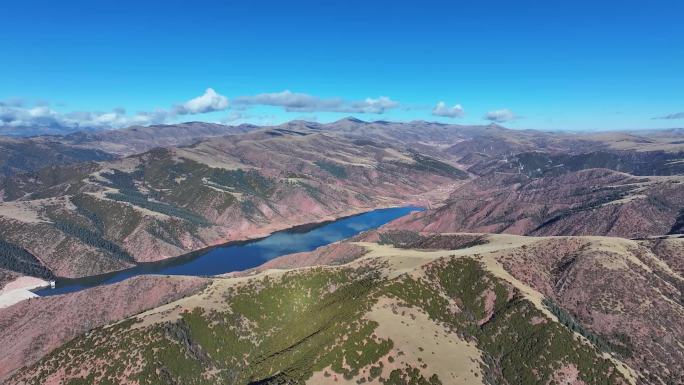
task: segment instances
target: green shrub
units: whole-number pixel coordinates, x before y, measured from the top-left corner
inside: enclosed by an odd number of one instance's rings
[[[341,179],[347,178],[347,173],[344,167],[332,162],[324,161],[316,161],[315,163],[318,167],[334,176],[335,177]]]

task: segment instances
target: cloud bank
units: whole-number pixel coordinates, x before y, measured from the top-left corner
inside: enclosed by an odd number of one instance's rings
[[[22,100],[16,99],[0,101],[0,127],[9,128],[45,129],[46,132],[68,132],[83,129],[104,129],[119,128],[137,125],[163,124],[179,115],[192,115],[224,110],[228,108],[228,100],[225,96],[218,94],[213,88],[208,88],[203,95],[194,98],[168,109],[159,108],[151,111],[143,111],[128,115],[124,108],[117,108],[111,111],[80,111],[64,113],[59,112],[45,105],[27,106]]]
[[[484,119],[494,122],[500,123],[514,120],[519,117],[512,111],[508,109],[501,109],[499,110],[490,111],[485,114]]]
[[[21,133],[22,128],[27,132],[65,133],[80,130],[93,130],[119,128],[137,125],[147,125],[169,123],[180,116],[201,114],[234,109],[223,121],[234,121],[245,117],[242,111],[254,106],[268,106],[281,107],[288,112],[331,112],[365,114],[381,114],[399,106],[398,102],[384,96],[359,100],[348,100],[341,98],[323,98],[303,93],[297,93],[287,90],[280,92],[237,97],[230,103],[229,98],[208,87],[202,95],[174,105],[169,108],[159,108],[152,111],[142,111],[129,115],[122,107],[109,111],[82,111],[63,113],[42,104],[35,104],[29,107],[22,99],[11,99],[0,101],[0,128],[4,128],[1,132]]]
[[[244,107],[259,105],[282,107],[288,112],[330,112],[353,113],[363,113],[382,114],[391,109],[398,107],[399,103],[385,96],[381,96],[377,98],[367,98],[363,100],[351,101],[340,98],[323,98],[303,93],[298,93],[285,90],[285,91],[273,93],[264,93],[251,96],[244,96],[238,97],[233,100],[233,105]]]
[[[162,110],[157,110],[149,112],[142,112],[129,116],[124,109],[118,108],[108,112],[94,111],[81,111],[66,113],[61,113],[47,106],[38,106],[32,107],[0,105],[0,127],[10,127],[14,128],[27,127],[41,127],[56,130],[71,131],[83,128],[96,129],[114,128],[135,125],[147,125],[165,122],[169,115],[168,111]]]
[[[464,110],[463,108],[459,103],[449,108],[444,101],[439,101],[433,109],[432,111],[432,115],[442,117],[459,118],[464,116]]]

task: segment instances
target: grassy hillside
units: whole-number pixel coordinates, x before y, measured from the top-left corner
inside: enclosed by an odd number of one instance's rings
[[[358,146],[349,139],[330,133],[300,132],[289,130],[263,130],[255,133],[215,138],[184,147],[156,148],[141,154],[109,162],[54,166],[0,180],[0,239],[38,257],[38,265],[51,274],[67,277],[80,277],[122,269],[141,262],[157,261],[228,241],[263,236],[273,231],[415,200],[425,193],[435,195],[434,189],[468,178],[464,172],[442,160],[415,152],[388,147]],[[13,262],[3,267],[20,266],[26,274],[28,266],[9,255]]]
[[[538,384],[557,383],[615,384],[628,383],[629,373],[616,360],[603,355],[597,347],[573,332],[516,286],[492,273],[476,255],[455,257],[451,250],[437,251],[400,250],[387,246],[364,244],[371,253],[348,265],[261,273],[253,277],[217,278],[201,293],[144,313],[116,324],[95,329],[56,350],[36,364],[16,374],[8,383],[113,384],[127,382],[146,384],[312,384],[343,383],[422,384],[482,383]]]
[[[523,174],[511,173],[494,173],[476,178],[454,189],[445,205],[415,215],[398,224],[400,228],[422,231],[441,232],[458,232],[463,231],[536,235],[604,235],[633,238],[674,233],[678,228],[678,214],[684,203],[684,176],[663,176],[639,177],[604,169],[589,169],[541,177],[529,177]]]

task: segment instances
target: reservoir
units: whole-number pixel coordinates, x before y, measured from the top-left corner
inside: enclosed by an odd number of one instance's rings
[[[82,290],[90,287],[118,282],[131,277],[148,274],[209,276],[244,270],[256,267],[271,259],[288,254],[310,251],[322,246],[351,237],[365,231],[374,229],[413,211],[421,211],[421,208],[413,206],[379,209],[325,223],[301,226],[288,230],[276,232],[267,237],[255,240],[234,242],[158,262],[141,264],[126,270],[78,279],[57,279],[55,289],[46,288],[35,292],[41,296],[57,295]]]

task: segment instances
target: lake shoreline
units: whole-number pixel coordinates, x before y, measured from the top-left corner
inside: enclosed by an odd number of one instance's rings
[[[21,276],[6,284],[0,291],[0,309],[2,309],[13,305],[17,303],[31,298],[35,298],[40,296],[35,292],[51,287],[51,282],[38,278],[30,276]]]
[[[348,214],[327,218],[320,221],[296,225],[277,230],[265,235],[259,235],[249,238],[232,240],[201,248],[188,253],[154,262],[145,262],[139,263],[130,268],[96,275],[78,278],[57,277],[56,282],[56,289],[42,289],[35,292],[40,296],[49,296],[63,294],[70,291],[63,291],[65,287],[78,286],[83,289],[118,282],[129,277],[139,275],[167,275],[163,269],[173,269],[178,266],[183,266],[213,252],[230,248],[245,247],[265,241],[270,238],[285,235],[297,236],[297,234],[303,235],[331,225],[365,215],[369,215],[389,210],[407,210],[402,216],[407,215],[411,212],[424,210],[424,206],[413,203],[381,206],[370,210],[354,210]],[[179,274],[175,273],[170,275],[209,276],[228,273],[234,271],[241,271],[241,268],[229,271],[223,271],[212,274]],[[245,267],[246,269],[253,268],[259,265]],[[268,261],[263,259],[262,263]]]

